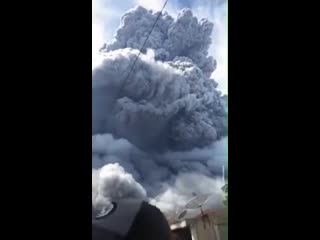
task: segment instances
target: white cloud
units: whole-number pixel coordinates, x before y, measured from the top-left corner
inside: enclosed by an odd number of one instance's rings
[[[227,1],[209,0],[194,0],[193,13],[200,18],[207,18],[214,23],[214,29],[212,35],[213,43],[209,50],[209,54],[215,57],[217,61],[217,69],[213,72],[212,76],[219,84],[218,88],[224,93],[227,93],[228,81],[228,70],[227,47]],[[217,2],[220,5],[216,5]]]
[[[204,206],[202,210],[206,210],[212,208],[219,208],[223,206],[224,194],[222,190],[224,183],[221,178],[211,178],[198,174],[190,173],[188,174],[182,174],[178,175],[174,183],[169,186],[164,192],[160,194],[155,198],[151,199],[150,202],[160,208],[169,218],[174,216],[178,212],[185,208],[185,206],[192,197],[194,192],[199,195],[210,193],[208,201]],[[199,208],[194,210],[188,210],[188,216],[195,216],[199,214]]]
[[[96,52],[101,46],[103,43],[104,39],[102,26],[101,25],[97,23],[93,23],[92,26],[92,53]]]
[[[213,77],[217,80],[220,85],[220,87],[224,93],[227,93],[228,85],[228,50],[227,41],[228,37],[227,32],[227,2],[215,10],[214,18],[213,20],[215,24],[215,28],[213,34],[214,34],[213,38],[214,42],[214,55],[216,58],[218,63],[217,70],[213,73]]]
[[[165,2],[165,0],[151,0],[153,1],[147,0],[136,0],[134,1],[138,4],[136,5],[140,5],[148,9],[151,9],[156,11],[160,11],[162,8]],[[172,17],[176,17],[180,9],[179,9],[178,5],[175,4],[175,1],[171,1],[169,0],[166,5],[164,9],[165,12],[169,13]]]
[[[98,52],[99,48],[103,45],[104,42],[111,40],[117,29],[119,25],[122,14],[127,10],[135,5],[132,1],[128,0],[115,1],[109,0],[92,0],[92,39],[93,45],[92,47],[93,55]]]
[[[146,0],[135,0],[135,2],[139,5],[144,6],[142,7],[149,8],[155,10],[161,10],[163,6],[163,5],[165,2],[165,0],[152,0],[154,1]]]

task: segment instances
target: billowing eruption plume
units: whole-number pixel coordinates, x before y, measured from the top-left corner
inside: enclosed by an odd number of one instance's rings
[[[184,9],[178,16],[176,22],[172,17],[165,13],[161,16],[147,42],[143,51],[148,48],[155,50],[155,60],[168,61],[173,61],[177,60],[177,57],[186,57],[193,61],[202,71],[205,75],[210,76],[212,72],[215,68],[216,64],[212,57],[207,55],[211,42],[211,35],[214,25],[204,18],[199,21],[192,14],[191,9]],[[154,23],[159,13],[157,12],[148,11],[142,7],[137,7],[134,11],[130,11],[123,15],[121,21],[121,25],[116,34],[115,39],[112,43],[106,46],[106,52],[127,48],[140,49],[153,26]]]
[[[209,78],[215,66],[213,59],[207,56],[213,24],[205,20],[198,21],[192,14],[190,10],[183,10],[175,22],[167,13],[160,18],[145,47],[153,50],[139,58],[132,73],[128,79],[126,77],[138,54],[138,50],[131,49],[142,45],[158,14],[139,7],[123,16],[120,28],[113,43],[107,45],[102,63],[93,70],[93,134],[111,133],[116,137],[128,139],[133,144],[144,150],[188,150],[193,148],[206,146],[226,135],[226,113],[219,93],[216,89],[217,84],[214,80]]]
[[[93,205],[96,209],[101,203],[108,203],[114,200],[125,198],[137,198],[142,199],[146,198],[146,192],[142,186],[134,180],[133,176],[125,171],[119,164],[115,163],[116,164],[108,164],[98,170],[93,170],[92,174],[93,188],[92,194],[93,200]]]
[[[221,174],[222,165],[226,163],[227,121],[227,111],[226,102],[217,89],[217,83],[210,77],[216,66],[215,60],[208,54],[213,24],[205,19],[198,20],[189,9],[182,10],[176,20],[166,13],[162,14],[138,60],[129,78],[126,78],[139,52],[159,13],[138,7],[125,13],[121,20],[121,24],[112,43],[106,45],[101,56],[101,62],[93,68],[92,81],[93,110],[92,115],[93,125],[92,129],[93,139],[92,159],[93,163],[93,202],[107,202],[111,199],[130,197],[143,198],[148,197],[167,212],[174,210],[174,200],[170,198],[180,194],[181,198],[180,205],[196,191],[200,193],[209,190],[200,187],[195,180],[199,175],[199,181],[208,182],[208,186],[212,186],[211,191],[221,198],[220,183],[212,178]],[[191,184],[188,188],[182,183]]]

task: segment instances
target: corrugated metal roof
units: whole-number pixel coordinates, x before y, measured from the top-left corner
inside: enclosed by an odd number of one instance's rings
[[[195,220],[200,219],[205,216],[207,215],[214,218],[216,224],[224,224],[228,222],[228,215],[227,208],[223,208],[221,209],[214,209],[206,210],[204,211],[204,215],[201,215],[201,213],[194,217],[186,220],[186,222],[191,222]],[[169,224],[173,226],[180,226],[178,225],[182,223],[181,222],[176,220],[177,219],[168,219]],[[182,222],[184,222],[183,220]]]

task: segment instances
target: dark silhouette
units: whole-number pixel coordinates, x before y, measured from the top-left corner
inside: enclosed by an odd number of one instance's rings
[[[144,201],[132,200],[122,200],[113,203],[112,207],[105,208],[99,211],[93,209],[92,230],[92,240],[167,240],[171,240],[171,231],[168,223],[162,212],[156,207]]]

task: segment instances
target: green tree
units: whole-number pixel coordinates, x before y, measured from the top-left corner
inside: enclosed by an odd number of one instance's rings
[[[227,206],[228,206],[228,184],[225,184],[222,188],[223,192],[224,191],[226,199],[224,201],[224,205]]]
[[[228,212],[228,184],[226,184],[222,187],[222,191],[223,190],[225,194],[225,198],[224,202],[223,202],[226,207],[227,207],[226,211]],[[226,233],[225,240],[228,240],[228,225],[226,226],[227,228]]]

